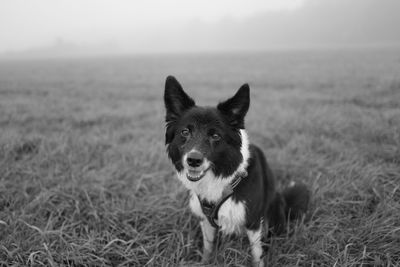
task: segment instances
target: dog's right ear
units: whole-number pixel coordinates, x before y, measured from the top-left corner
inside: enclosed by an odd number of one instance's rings
[[[191,98],[184,92],[182,87],[175,77],[171,76],[168,76],[165,85],[164,100],[167,114],[166,115],[166,122],[175,121],[182,113],[195,105],[195,101]]]
[[[194,100],[187,95],[184,91],[182,87],[175,77],[169,75],[166,79],[164,96],[164,100],[166,111],[166,119],[167,127],[166,142],[168,145],[172,140],[171,132],[172,124],[181,116],[183,112],[196,105],[195,104]]]

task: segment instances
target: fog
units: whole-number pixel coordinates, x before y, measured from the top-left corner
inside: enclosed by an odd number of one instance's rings
[[[138,53],[167,53],[217,51],[259,51],[273,49],[326,48],[353,46],[373,46],[388,45],[397,46],[400,42],[400,1],[396,0],[274,0],[264,1],[256,0],[184,1],[180,0],[168,1],[153,0],[149,1],[133,1],[85,0],[81,1],[51,0],[24,1],[20,0],[8,1],[0,0],[0,54],[8,56],[51,56]]]

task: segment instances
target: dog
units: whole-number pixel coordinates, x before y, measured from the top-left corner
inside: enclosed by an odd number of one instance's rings
[[[306,212],[310,196],[309,191],[305,185],[297,183],[292,184],[282,192],[277,191],[275,180],[264,155],[260,148],[250,143],[245,128],[244,119],[250,104],[250,90],[248,84],[242,85],[234,96],[219,104],[215,107],[207,107],[197,106],[194,100],[186,94],[181,85],[174,76],[168,76],[165,85],[164,99],[166,111],[166,127],[165,140],[167,153],[176,170],[178,178],[190,193],[189,205],[191,210],[200,220],[200,224],[203,237],[203,261],[207,262],[210,258],[213,248],[213,244],[217,229],[226,234],[246,232],[249,239],[254,266],[264,266],[263,256],[264,252],[263,240],[270,233],[279,233],[283,231],[288,220],[301,217]]]

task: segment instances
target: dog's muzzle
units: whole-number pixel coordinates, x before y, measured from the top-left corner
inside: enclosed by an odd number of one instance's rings
[[[194,182],[198,181],[204,177],[207,172],[210,168],[210,167],[206,169],[201,171],[192,170],[188,169],[186,176],[190,181]]]
[[[203,154],[200,152],[196,151],[192,151],[187,154],[185,162],[186,168],[187,166],[187,171],[186,175],[187,179],[193,182],[199,181],[200,179],[204,177],[207,172],[210,168],[210,167],[205,168],[201,168],[205,163],[205,159]]]

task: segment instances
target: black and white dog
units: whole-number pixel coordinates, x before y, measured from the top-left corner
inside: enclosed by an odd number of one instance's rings
[[[212,250],[215,235],[217,228],[226,234],[246,232],[252,247],[253,262],[255,266],[265,266],[262,260],[263,250],[262,241],[270,229],[273,233],[278,233],[284,229],[288,216],[297,218],[306,211],[309,199],[309,192],[305,186],[300,184],[293,184],[281,193],[277,191],[273,175],[267,164],[264,154],[257,146],[250,144],[244,125],[244,118],[249,108],[249,86],[245,83],[234,96],[214,107],[204,107],[196,106],[194,100],[187,95],[178,81],[170,75],[166,80],[164,98],[166,110],[166,142],[168,155],[176,169],[178,178],[191,193],[190,206],[193,213],[201,219],[200,223],[203,236],[203,260],[208,261]]]

